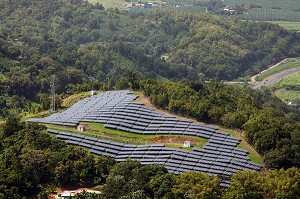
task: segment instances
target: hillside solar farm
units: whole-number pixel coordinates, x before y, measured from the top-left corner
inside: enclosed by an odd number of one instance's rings
[[[140,161],[143,165],[150,164],[157,164],[164,165],[169,172],[177,174],[191,170],[209,173],[215,175],[219,175],[222,179],[221,186],[229,186],[229,177],[238,170],[259,170],[262,166],[249,160],[246,150],[237,147],[241,140],[217,129],[216,127],[207,125],[194,123],[190,120],[179,119],[172,115],[156,111],[142,103],[134,101],[138,96],[129,91],[109,91],[80,100],[64,112],[57,113],[45,118],[30,118],[27,122],[34,122],[67,126],[76,128],[80,123],[84,122],[101,123],[107,128],[138,134],[151,135],[170,135],[197,136],[208,140],[203,148],[198,148],[194,147],[190,150],[166,147],[162,144],[136,145],[111,141],[83,135],[51,129],[47,131],[70,144],[88,148],[92,154],[114,157],[119,163],[128,159]]]

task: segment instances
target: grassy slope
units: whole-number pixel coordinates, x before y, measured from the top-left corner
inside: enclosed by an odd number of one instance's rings
[[[291,101],[298,100],[300,100],[300,73],[296,73],[285,78],[279,82],[273,85],[272,87],[275,91],[274,92],[275,95],[283,101],[283,102],[288,103]]]
[[[68,97],[63,100],[62,107],[66,107],[67,108],[73,105],[74,104],[78,101],[82,99],[90,96],[90,92],[82,92],[84,93],[80,93],[72,95]]]

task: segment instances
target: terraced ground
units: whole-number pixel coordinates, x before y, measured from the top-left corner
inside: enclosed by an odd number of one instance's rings
[[[118,161],[123,161],[130,159],[141,161],[142,164],[162,164],[172,173],[179,173],[192,170],[205,172],[215,175],[219,175],[222,180],[221,186],[229,186],[229,177],[238,170],[259,170],[262,166],[251,161],[247,155],[248,151],[236,146],[240,144],[241,139],[232,136],[228,133],[219,130],[214,126],[196,123],[190,120],[178,118],[173,115],[163,113],[146,106],[141,102],[134,101],[138,96],[129,91],[109,91],[79,101],[65,111],[60,113],[56,113],[46,118],[32,118],[26,121],[44,123],[50,125],[48,131],[70,144],[88,148],[90,152],[99,155],[104,155],[113,157]],[[187,150],[178,148],[180,142],[186,139],[191,139],[196,145],[191,150]],[[84,124],[88,125],[89,131],[79,134],[75,127],[79,124]],[[161,139],[169,140],[173,138],[172,142],[160,143]],[[149,143],[150,139],[154,143]],[[111,128],[110,132],[106,131]]]

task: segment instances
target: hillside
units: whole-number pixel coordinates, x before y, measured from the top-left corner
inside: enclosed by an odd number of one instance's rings
[[[203,79],[228,80],[234,79],[252,74],[288,56],[292,57],[298,55],[300,50],[299,37],[296,33],[291,33],[275,25],[265,23],[247,22],[226,19],[206,14],[199,14],[183,13],[161,10],[154,10],[148,13],[129,13],[115,9],[104,9],[100,4],[92,5],[84,1],[39,1],[35,0],[9,1],[1,0],[0,5],[2,9],[0,16],[1,23],[0,28],[1,62],[0,73],[2,77],[1,82],[2,94],[16,95],[37,101],[39,93],[47,93],[49,88],[49,79],[51,74],[55,74],[57,78],[57,93],[67,92],[77,84],[87,83],[91,87],[99,88],[101,83],[117,81],[121,76],[132,77],[133,74],[142,74],[148,77],[175,80],[180,80],[184,79],[195,80]],[[166,61],[162,60],[160,56],[166,56]]]

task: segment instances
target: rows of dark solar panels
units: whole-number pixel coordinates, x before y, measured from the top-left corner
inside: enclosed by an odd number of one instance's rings
[[[95,96],[81,100],[65,111],[61,113],[57,113],[42,119],[31,119],[27,121],[70,126],[75,126],[82,122],[96,122],[105,124],[105,127],[140,134],[167,134],[186,135],[202,137],[208,139],[208,143],[201,149],[194,148],[193,152],[189,152],[184,150],[177,150],[157,145],[142,146],[128,145],[102,140],[95,141],[95,138],[86,138],[80,135],[72,135],[62,132],[58,134],[58,137],[67,141],[68,143],[85,147],[90,148],[92,153],[115,157],[117,161],[122,161],[128,158],[140,160],[144,164],[150,164],[155,163],[164,164],[170,172],[177,173],[188,170],[194,170],[206,172],[214,174],[230,175],[237,170],[252,169],[258,169],[259,165],[251,162],[247,155],[247,151],[236,147],[240,140],[216,129],[215,127],[206,125],[196,124],[189,120],[178,119],[173,116],[158,112],[150,108],[139,102],[133,102],[138,97],[129,91],[111,91],[109,92],[101,93]],[[184,157],[178,154],[186,153],[188,155]],[[97,145],[98,141],[104,144]],[[158,150],[162,154],[157,154]],[[214,164],[208,164],[209,161]],[[199,166],[193,166],[198,163]]]
[[[57,138],[64,140],[69,144],[75,145],[88,148],[92,154],[108,156],[115,158],[117,162],[125,161],[128,159],[141,161],[140,162],[145,165],[150,164],[157,164],[164,165],[169,172],[177,174],[187,171],[197,171],[210,173],[210,174],[222,176],[223,181],[222,181],[221,186],[229,186],[229,181],[227,179],[238,170],[259,170],[261,165],[251,162],[246,155],[247,151],[230,145],[219,145],[213,142],[208,142],[202,149],[198,148],[195,148],[191,151],[180,149],[168,148],[161,144],[140,145],[136,145],[120,143],[77,134],[48,129],[48,133],[56,134]]]
[[[239,143],[239,140],[233,137],[229,137],[227,133],[216,130],[216,128],[212,126],[196,124],[189,120],[179,119],[172,115],[168,115],[154,110],[146,106],[142,103],[132,101],[138,97],[129,91],[111,91],[103,93],[81,100],[72,106],[72,107],[61,113],[56,113],[48,117],[39,119],[33,118],[26,121],[70,126],[75,126],[79,124],[79,122],[96,122],[105,124],[105,127],[140,134],[172,134],[197,136],[205,138],[212,138],[217,139],[227,145],[231,145]]]

